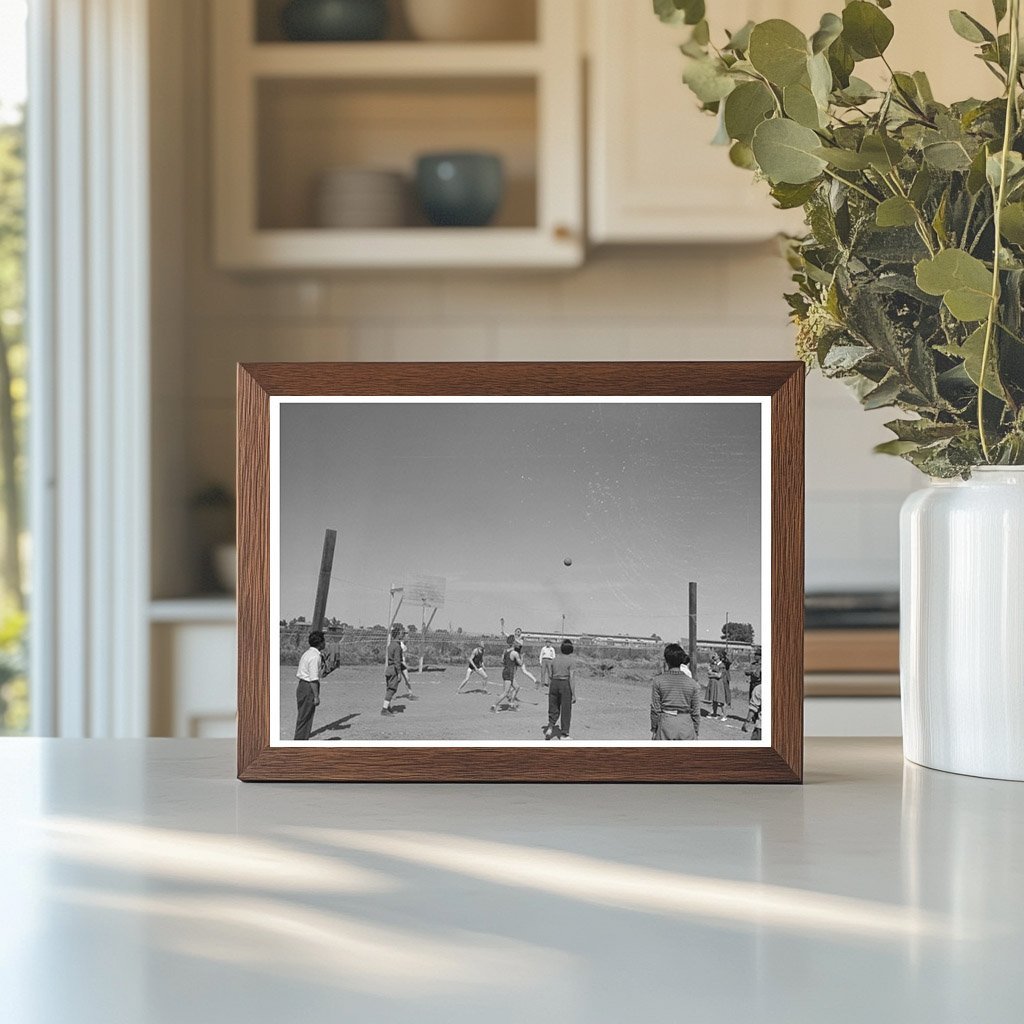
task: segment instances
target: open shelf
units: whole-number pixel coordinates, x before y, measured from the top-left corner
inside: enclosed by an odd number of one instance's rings
[[[396,38],[378,42],[302,43],[280,41],[278,0],[220,0],[212,7],[214,106],[212,122],[215,195],[214,247],[218,266],[231,269],[386,267],[569,267],[582,263],[584,243],[582,204],[582,77],[577,6],[564,0],[522,0],[531,13],[529,39],[515,41],[437,43],[412,41],[401,26]],[[489,226],[467,229],[430,227],[414,200],[401,216],[383,202],[380,224],[402,225],[356,230],[320,226],[316,198],[325,174],[342,169],[365,169],[402,174],[412,200],[416,161],[421,154],[453,151],[493,153],[502,159],[505,187],[502,205]],[[349,222],[367,223],[371,213],[364,205]]]
[[[505,29],[501,34],[501,40],[507,42],[525,42],[536,41],[538,34],[537,0],[501,0],[502,8],[500,14],[505,23]],[[316,44],[286,41],[281,24],[281,13],[289,0],[244,0],[252,5],[254,20],[250,40],[260,44],[271,44],[284,41],[291,46],[305,47]],[[380,42],[373,41],[354,44],[363,47],[375,47],[387,42],[404,41],[418,43],[406,11],[405,0],[388,0],[388,25],[384,40]],[[570,0],[557,0],[564,4]]]
[[[289,43],[268,44],[250,47],[246,59],[252,74],[259,78],[282,77],[364,77],[397,78],[442,74],[446,77],[466,75],[479,77],[538,74],[542,69],[543,51],[534,43],[455,43],[383,42],[379,43],[313,43],[300,45]]]
[[[258,227],[262,230],[322,229],[315,216],[315,198],[322,173],[337,167],[362,167],[398,172],[405,177],[408,195],[405,226],[381,231],[430,228],[413,195],[416,158],[431,151],[474,150],[495,153],[502,158],[506,183],[504,199],[491,227],[469,229],[469,233],[487,232],[497,228],[537,228],[537,108],[535,79],[365,80],[360,79],[303,80],[275,79],[258,83]]]

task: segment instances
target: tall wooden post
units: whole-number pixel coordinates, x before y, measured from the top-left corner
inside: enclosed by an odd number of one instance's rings
[[[336,540],[336,530],[327,529],[325,533],[320,570],[311,627],[311,631],[321,631],[323,627],[332,572]]]
[[[697,583],[690,581],[689,586],[689,620],[688,651],[690,659],[691,671],[696,673],[697,639]]]

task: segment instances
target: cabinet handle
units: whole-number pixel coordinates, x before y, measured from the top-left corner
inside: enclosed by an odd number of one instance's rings
[[[574,236],[574,231],[570,226],[563,224],[557,224],[553,230],[553,235],[556,240],[561,241],[570,241]]]

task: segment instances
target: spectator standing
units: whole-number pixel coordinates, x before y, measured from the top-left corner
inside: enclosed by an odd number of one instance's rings
[[[556,652],[552,640],[548,639],[545,643],[540,652],[541,686],[549,686],[552,674],[552,667],[556,657]]]
[[[544,731],[545,739],[550,740],[556,737],[566,740],[570,739],[572,707],[576,700],[574,678],[574,647],[570,641],[564,640],[561,644],[559,653],[553,658],[549,686],[548,709],[548,724]]]
[[[667,671],[656,677],[652,687],[650,718],[652,740],[699,740],[700,718],[700,687],[688,669],[689,658],[686,652],[679,644],[671,643],[664,648],[664,659]]]
[[[297,718],[294,739],[298,741],[309,741],[316,707],[320,705],[320,691],[321,679],[331,671],[323,652],[327,646],[323,631],[312,631],[308,638],[309,647],[303,654],[298,665],[296,697],[297,703]]]

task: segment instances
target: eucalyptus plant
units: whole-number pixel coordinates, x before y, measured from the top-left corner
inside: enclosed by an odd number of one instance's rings
[[[886,424],[896,437],[876,450],[903,457],[933,477],[967,476],[977,464],[1024,464],[1024,141],[1020,113],[1020,0],[995,0],[989,26],[960,11],[949,11],[950,27],[969,44],[993,76],[996,96],[944,104],[936,100],[924,72],[894,70],[885,56],[895,30],[885,12],[891,0],[851,0],[839,14],[825,13],[810,37],[784,19],[750,22],[713,43],[703,0],[654,0],[655,13],[665,22],[690,25],[683,79],[708,113],[718,117],[717,142],[728,145],[731,161],[765,179],[779,208],[803,207],[808,233],[785,241],[797,291],[787,296],[797,331],[797,350],[807,365],[850,385],[866,409],[893,407],[909,415]],[[878,90],[856,75],[859,64],[880,61],[888,87]]]

